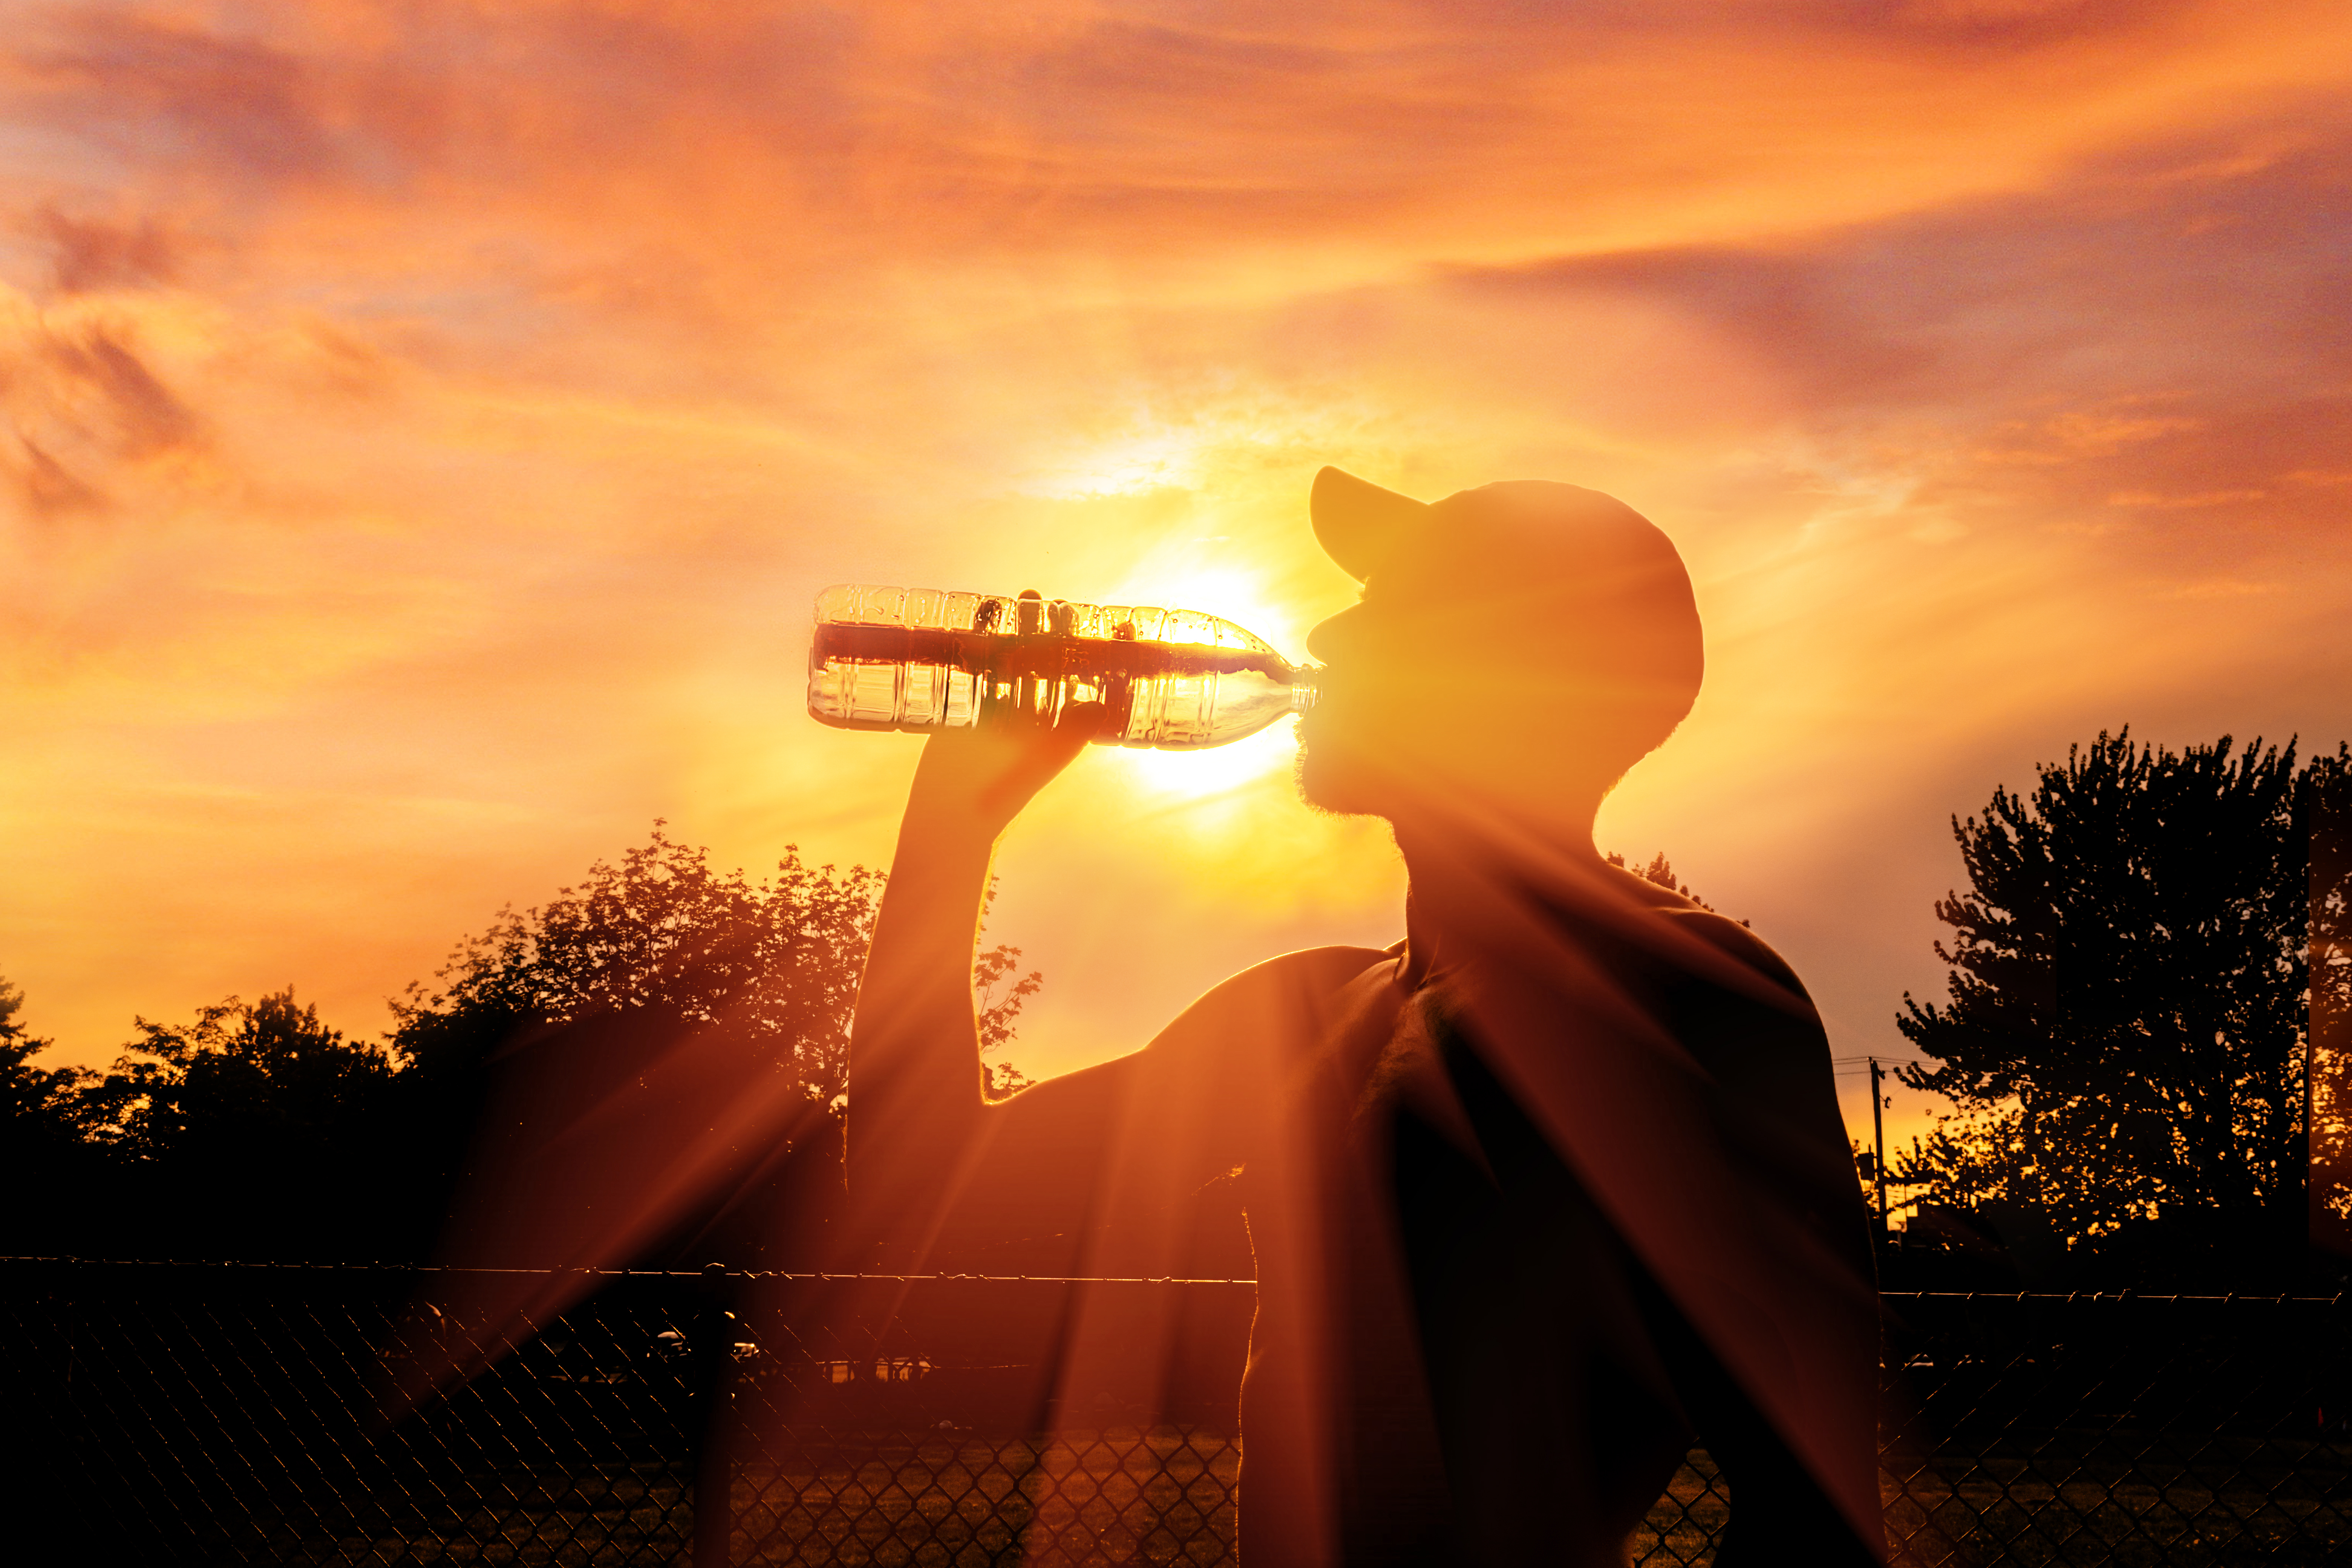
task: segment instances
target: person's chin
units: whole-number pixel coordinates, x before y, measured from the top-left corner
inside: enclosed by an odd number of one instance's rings
[[[1383,815],[1360,767],[1351,765],[1343,749],[1315,743],[1303,736],[1295,770],[1299,796],[1312,809],[1336,816]]]

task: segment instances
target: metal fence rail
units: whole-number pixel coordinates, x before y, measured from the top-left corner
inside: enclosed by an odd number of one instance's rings
[[[352,1563],[1207,1564],[1231,1561],[1238,1468],[1230,1406],[1047,1412],[1034,1378],[1061,1287],[1046,1281],[890,1281],[894,1340],[845,1322],[838,1289],[824,1323],[782,1277],[635,1276],[599,1279],[584,1300],[509,1335],[491,1332],[457,1274],[0,1261],[0,1394],[17,1518],[52,1521],[71,1560]],[[1907,1563],[2326,1563],[2352,1558],[2352,1306],[2330,1300],[1889,1295],[1883,1489],[1896,1561]],[[1704,1452],[1695,1452],[1632,1543],[1636,1563],[1706,1563],[1734,1505]],[[1137,1298],[1196,1307],[1209,1387],[1236,1378],[1247,1282],[1136,1282]],[[488,1366],[403,1403],[437,1368]]]

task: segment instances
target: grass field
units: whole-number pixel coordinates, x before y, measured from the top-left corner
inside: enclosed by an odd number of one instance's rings
[[[1021,1563],[1207,1565],[1232,1562],[1239,1451],[1219,1434],[1116,1428],[1050,1443],[964,1436],[825,1436],[733,1467],[734,1563],[1010,1568]],[[1989,1455],[1957,1464],[1950,1457],[1885,1483],[1889,1531],[1897,1563],[2199,1567],[2261,1563],[2305,1568],[2352,1561],[2352,1520],[2319,1489],[2279,1485],[2276,1478],[2231,1470],[2217,1481],[2183,1466],[2077,1467],[2051,1479],[2023,1460]],[[321,1564],[447,1563],[581,1565],[683,1563],[688,1555],[693,1508],[684,1471],[672,1464],[421,1474],[396,1487],[320,1491],[235,1534],[231,1561]],[[1704,1453],[1694,1453],[1629,1545],[1635,1564],[1706,1563],[1731,1510],[1728,1489]]]
[[[1172,1431],[1109,1431],[1048,1444],[962,1436],[835,1438],[733,1466],[734,1563],[966,1567],[1036,1562],[1061,1564],[1208,1564],[1231,1561],[1239,1452],[1227,1438]],[[443,1478],[351,1506],[279,1510],[271,1527],[248,1531],[234,1550],[247,1561],[316,1563],[637,1564],[683,1562],[691,1533],[691,1502],[683,1471],[673,1466],[648,1465],[554,1473],[519,1470]]]

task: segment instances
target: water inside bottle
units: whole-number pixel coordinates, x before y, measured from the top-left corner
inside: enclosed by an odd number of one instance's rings
[[[850,729],[916,731],[969,726],[992,715],[1050,722],[1073,703],[1100,702],[1109,712],[1106,742],[1188,750],[1240,739],[1312,702],[1312,680],[1265,642],[1228,620],[1192,611],[1045,601],[1039,595],[1000,595],[843,585],[821,593],[810,665],[809,711],[823,722]]]

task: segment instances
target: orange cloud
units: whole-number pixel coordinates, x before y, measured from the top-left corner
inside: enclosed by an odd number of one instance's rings
[[[0,54],[0,640],[13,766],[0,780],[0,967],[78,1059],[109,1056],[130,1019],[297,980],[348,1028],[505,900],[530,901],[665,816],[730,862],[886,857],[911,745],[817,731],[797,714],[806,604],[830,580],[1216,596],[1288,651],[1350,592],[1300,525],[1306,477],[1328,460],[1427,496],[1507,475],[1570,478],[1625,495],[1683,543],[1711,624],[1710,686],[1681,738],[1628,780],[1604,826],[1778,941],[1813,982],[1845,1049],[1891,1047],[1895,997],[1937,986],[1927,903],[1957,876],[1939,824],[2105,724],[2169,741],[2346,729],[2343,256],[2350,16],[2336,5],[2051,3],[985,7],[292,0],[242,7],[50,5]],[[1284,945],[1392,937],[1397,879],[1376,827],[1307,817],[1287,798],[1279,738],[1214,763],[1093,757],[1008,840],[995,929],[1049,973],[1024,1045],[1033,1071],[1126,1046],[1220,973]]]

